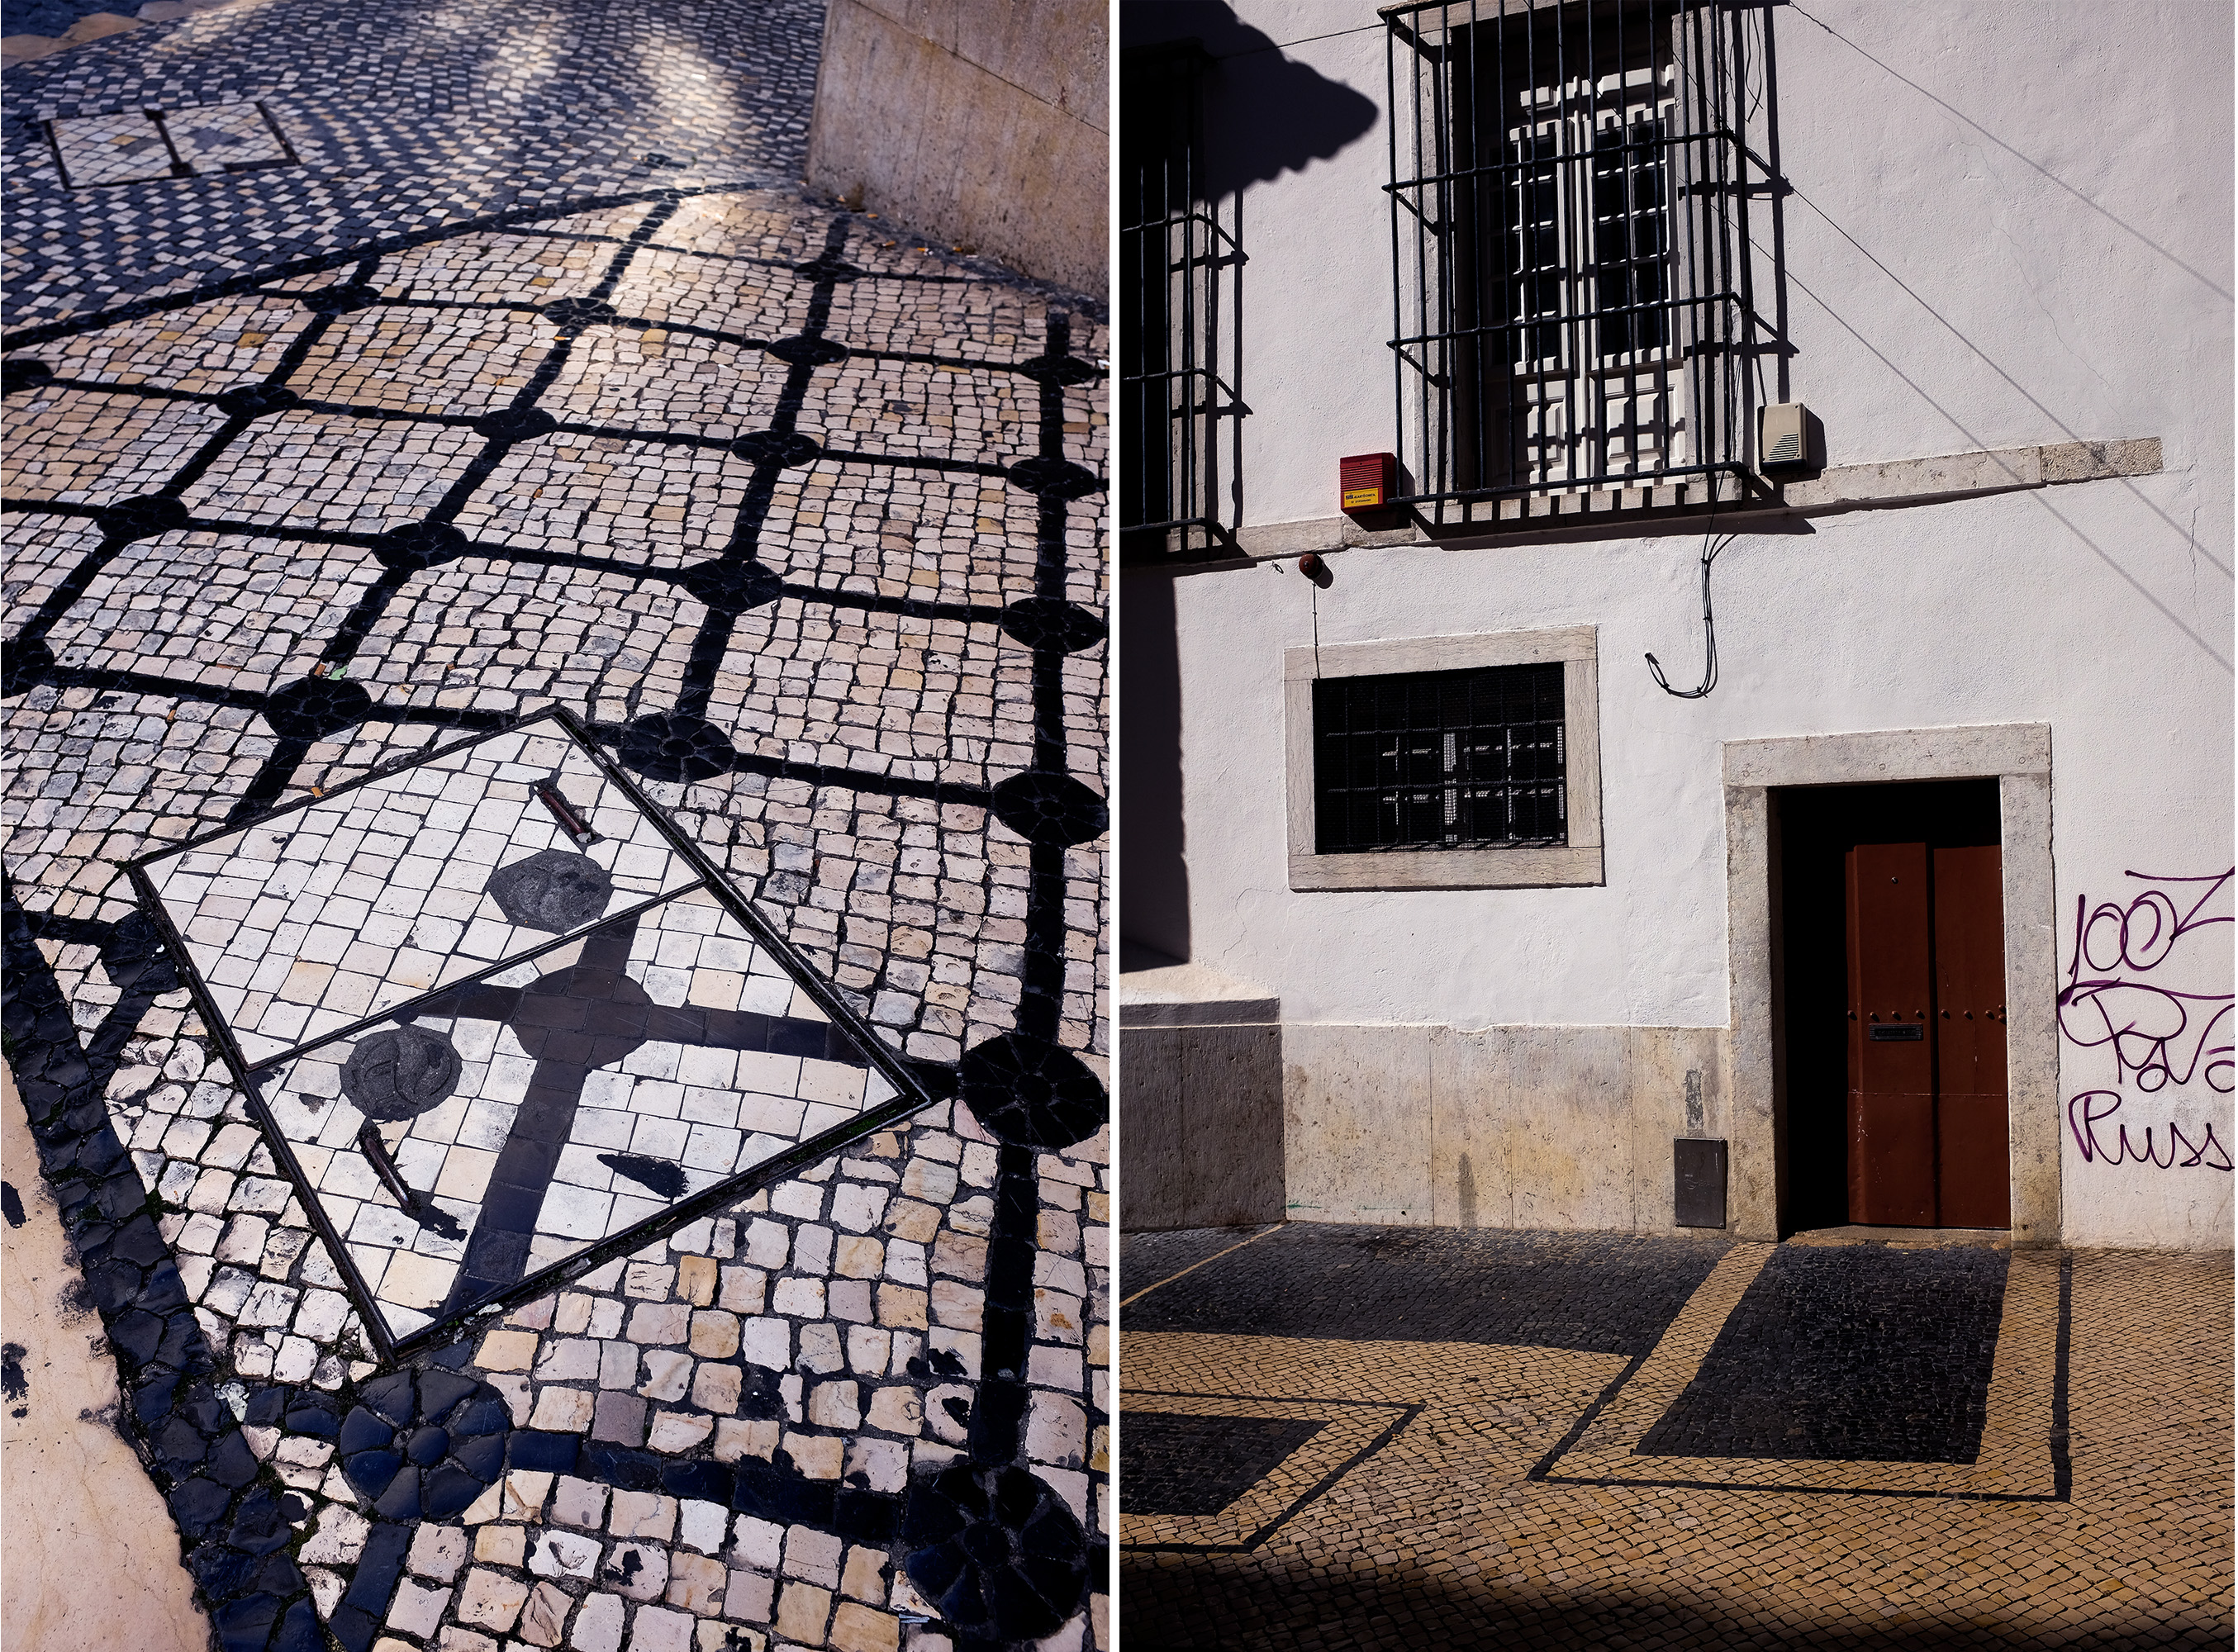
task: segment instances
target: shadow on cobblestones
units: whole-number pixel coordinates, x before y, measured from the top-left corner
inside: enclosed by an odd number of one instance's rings
[[[2229,1257],[1890,1245],[1704,1246],[1607,1236],[1295,1226],[1128,1237],[1121,1552],[1123,1643],[1179,1652],[1270,1652],[1294,1648],[2111,1648],[2227,1645],[2231,1631]]]
[[[1649,1585],[1626,1590],[1502,1592],[1498,1587],[1455,1587],[1426,1568],[1412,1575],[1331,1576],[1327,1568],[1301,1564],[1294,1574],[1267,1562],[1210,1561],[1191,1568],[1191,1593],[1200,1614],[1189,1628],[1125,1636],[1126,1652],[1236,1652],[1277,1648],[1328,1652],[1368,1648],[1435,1647],[1483,1652],[1501,1648],[1626,1649],[1626,1652],[1676,1652],[1678,1648],[1757,1652],[1782,1648],[1837,1649],[1844,1652],[2006,1652],[2020,1647],[2058,1649],[2060,1652],[2128,1652],[2141,1648],[2209,1649],[2228,1644],[2228,1618],[2213,1609],[2108,1607],[2085,1624],[2062,1625],[2017,1603],[1993,1612],[1939,1610],[1931,1605],[1895,1609],[1871,1624],[1814,1613],[1798,1589],[1732,1609],[1674,1597],[1675,1590]],[[1122,1602],[1129,1602],[1148,1576],[1142,1563],[1122,1559]],[[1301,1595],[1310,1595],[1313,1612],[1301,1613]]]
[[[1140,1299],[1125,1315],[1128,1332],[1209,1331],[1263,1336],[1473,1342],[1634,1353],[1646,1351],[1724,1252],[1722,1243],[1619,1235],[1575,1235],[1294,1224]],[[1161,1235],[1148,1256],[1176,1259],[1221,1249],[1207,1237]],[[1128,1237],[1128,1266],[1147,1237]]]

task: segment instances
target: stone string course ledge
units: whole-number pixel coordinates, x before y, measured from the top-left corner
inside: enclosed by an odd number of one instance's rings
[[[1366,526],[1347,516],[1241,526],[1229,539],[1195,544],[1185,530],[1169,532],[1162,543],[1132,553],[1144,565],[1168,565],[1195,572],[1334,550],[1435,545],[1468,546],[1510,534],[1601,536],[1628,529],[1643,534],[1687,533],[1694,520],[1719,513],[1738,528],[1751,516],[1834,514],[1856,510],[1903,508],[2009,492],[2155,474],[2162,468],[2162,441],[2151,437],[2063,443],[1831,466],[1790,479],[1775,477],[1697,479],[1652,486],[1557,490],[1525,496],[1450,504],[1446,520],[1432,526],[1427,518],[1400,526]]]

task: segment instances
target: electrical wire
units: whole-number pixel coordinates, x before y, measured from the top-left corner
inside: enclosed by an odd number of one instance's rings
[[[1754,82],[1753,87],[1744,87],[1751,100],[1742,122],[1742,166],[1745,166],[1745,139],[1747,128],[1762,105],[1765,86],[1763,18],[1752,10],[1743,22],[1750,41],[1747,62]],[[1758,347],[1749,352],[1756,384],[1758,406],[1769,405],[1763,351]]]
[[[1759,15],[1751,10],[1744,21],[1751,40],[1750,67],[1753,71],[1755,85],[1750,91],[1751,99],[1744,121],[1752,120],[1762,104],[1765,87],[1763,36],[1763,20]]]
[[[1719,676],[1711,593],[1711,570],[1717,557],[1740,536],[1738,532],[1730,532],[1719,540],[1714,534],[1715,503],[1715,481],[1713,478],[1712,510],[1700,557],[1700,572],[1705,647],[1705,675],[1699,686],[1691,690],[1673,688],[1652,651],[1644,656],[1658,686],[1675,698],[1696,699],[1706,697],[1715,688]]]

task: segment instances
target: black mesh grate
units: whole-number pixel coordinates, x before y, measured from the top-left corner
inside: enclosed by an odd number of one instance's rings
[[[1463,849],[1566,843],[1567,836],[1563,666],[1554,663],[1398,675],[1319,679],[1314,684],[1316,851],[1324,854],[1395,849]]]

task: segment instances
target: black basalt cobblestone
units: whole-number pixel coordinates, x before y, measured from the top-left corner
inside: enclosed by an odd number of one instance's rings
[[[1987,1249],[1892,1250],[1876,1246],[1782,1249],[1769,1259],[1721,1330],[1697,1376],[1638,1447],[1644,1455],[1964,1464],[1976,1460],[2004,1298],[2008,1253]]]
[[[1120,1506],[1123,1513],[1209,1515],[1221,1511],[1326,1425],[1317,1420],[1140,1412],[1130,1412],[1123,1431],[1119,1468]]]
[[[1630,1355],[1647,1352],[1725,1252],[1724,1243],[1641,1237],[1363,1227],[1295,1224],[1174,1279],[1126,1310],[1129,1332],[1218,1331],[1237,1334],[1351,1340],[1397,1339],[1551,1347]],[[1136,1246],[1154,1237],[1149,1257],[1182,1258],[1173,1272],[1222,1247],[1204,1239],[1129,1235],[1122,1265],[1132,1271]]]
[[[16,319],[85,312],[251,268],[496,214],[707,179],[712,167],[725,183],[793,183],[799,178],[821,23],[820,7],[802,3],[710,5],[703,22],[632,9],[585,9],[559,2],[462,13],[348,0],[281,0],[258,11],[252,27],[160,23],[7,70],[10,112],[0,146],[12,179],[12,312]],[[129,203],[123,213],[91,215],[55,173],[42,122],[129,107],[195,107],[262,99],[305,162],[301,169],[134,183],[99,193]]]
[[[291,1564],[255,1565],[287,1543],[290,1492],[262,1465],[241,1432],[253,1403],[261,1418],[291,1409],[287,1390],[223,1397],[214,1388],[215,1363],[169,1251],[155,1227],[153,1199],[115,1132],[101,1100],[133,1023],[171,979],[143,925],[132,941],[111,944],[109,975],[122,995],[116,1006],[84,1045],[10,882],[0,893],[0,1024],[6,1028],[10,1061],[48,1180],[118,1363],[119,1387],[187,1548],[188,1565],[218,1611],[214,1619],[227,1652],[242,1646],[315,1647],[316,1624],[302,1579]]]

